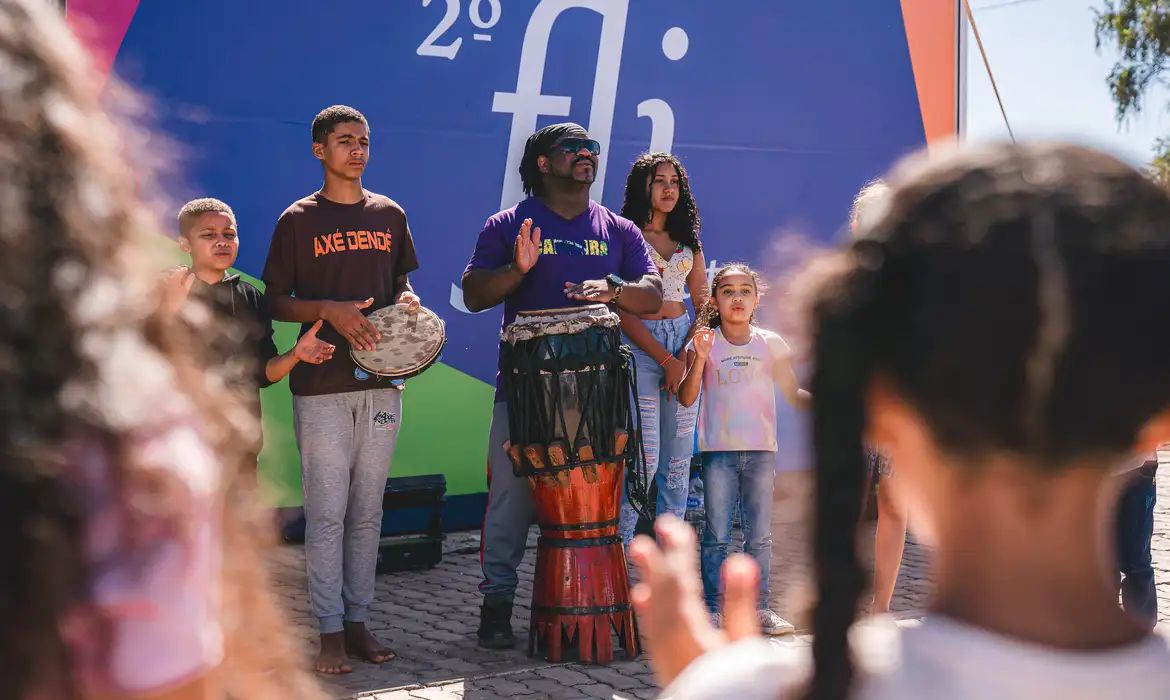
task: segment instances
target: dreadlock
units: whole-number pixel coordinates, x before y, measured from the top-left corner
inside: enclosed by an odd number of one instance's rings
[[[962,464],[977,464],[989,454],[1015,454],[1039,470],[1058,472],[1088,455],[1107,463],[1125,457],[1143,424],[1170,404],[1170,365],[1160,353],[1170,341],[1170,328],[1152,321],[1170,315],[1170,196],[1130,167],[1109,156],[1080,147],[1044,144],[1000,146],[911,157],[894,170],[884,211],[863,226],[813,300],[814,356],[812,432],[816,462],[815,565],[819,598],[812,616],[814,670],[804,696],[808,700],[842,700],[849,696],[855,671],[847,640],[865,581],[855,550],[866,470],[862,437],[866,422],[865,391],[872,378],[882,376],[927,420],[938,447]],[[1142,343],[1116,342],[1140,327]]]
[[[749,276],[753,281],[753,285],[758,296],[762,295],[766,289],[766,286],[757,272],[744,263],[731,263],[719,269],[713,277],[709,297],[700,310],[696,311],[696,323],[698,327],[714,329],[721,327],[721,321],[715,301],[716,290],[726,275],[730,273],[739,273]],[[753,309],[749,322],[753,324],[756,322],[756,313]]]
[[[539,168],[539,156],[548,156],[554,145],[563,138],[571,136],[585,138],[589,135],[584,128],[574,123],[563,123],[546,126],[534,133],[527,139],[519,168],[523,190],[526,196],[543,196],[545,192],[544,174]]]
[[[667,215],[665,229],[672,240],[689,247],[697,254],[703,249],[699,239],[701,227],[699,213],[690,188],[687,171],[677,157],[668,153],[644,153],[634,161],[627,179],[624,199],[620,214],[642,228],[651,222],[654,214],[650,197],[650,184],[660,164],[671,164],[679,176],[679,197],[675,208]]]

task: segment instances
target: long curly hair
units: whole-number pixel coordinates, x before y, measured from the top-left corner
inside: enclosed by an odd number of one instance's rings
[[[225,504],[221,523],[223,660],[219,675],[229,696],[244,698],[316,698],[316,684],[300,666],[301,652],[277,603],[261,557],[261,538],[272,535],[271,523],[242,491],[237,476],[259,425],[233,387],[251,370],[246,361],[224,363],[207,357],[208,340],[239,333],[193,300],[177,323],[159,308],[162,262],[151,252],[162,239],[159,213],[138,190],[158,181],[155,173],[128,155],[149,133],[116,119],[100,105],[101,84],[56,5],[38,0],[0,0],[0,193],[0,465],[0,681],[6,697],[21,697],[49,686],[54,697],[79,698],[85,686],[67,627],[95,601],[91,587],[100,562],[91,561],[93,489],[79,463],[94,459],[104,464],[100,486],[108,491],[128,539],[116,543],[119,557],[144,553],[143,524],[180,532],[193,518],[182,495],[188,484],[140,446],[179,415],[195,424],[221,471],[211,475],[215,503]],[[98,616],[87,630],[99,635],[112,629]]]
[[[843,700],[851,695],[856,674],[847,639],[866,580],[856,552],[866,473],[866,389],[874,376],[886,378],[927,421],[937,445],[959,464],[977,465],[988,455],[1017,455],[1038,470],[1056,474],[1091,460],[1105,471],[1127,457],[1144,425],[1170,405],[1170,367],[1163,350],[1170,342],[1170,327],[1152,320],[1170,316],[1170,195],[1128,165],[1094,150],[1060,144],[1010,145],[916,155],[899,165],[889,177],[890,192],[880,211],[826,269],[810,305],[814,338],[812,433],[816,471],[814,558],[819,598],[812,616],[814,669],[805,697],[811,700]],[[1140,329],[1141,342],[1117,342]]]
[[[670,164],[675,168],[679,178],[679,195],[677,204],[666,218],[666,231],[671,239],[690,248],[696,253],[702,250],[700,239],[701,224],[697,206],[690,188],[687,171],[677,157],[667,152],[641,154],[634,162],[627,178],[623,203],[620,214],[642,228],[652,222],[653,214],[649,190],[650,183],[659,165]]]

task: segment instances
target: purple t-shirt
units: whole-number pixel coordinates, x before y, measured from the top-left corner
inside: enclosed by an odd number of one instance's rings
[[[648,274],[658,275],[639,230],[634,223],[591,200],[587,211],[571,220],[565,220],[533,196],[513,207],[496,214],[488,219],[477,241],[476,247],[466,270],[500,268],[513,260],[515,242],[524,219],[530,219],[541,234],[541,256],[520,284],[504,301],[503,328],[511,323],[519,312],[585,305],[589,302],[575,301],[564,294],[565,283],[605,278],[608,274],[616,274],[626,280],[635,281]],[[497,373],[496,400],[500,400],[502,383]]]

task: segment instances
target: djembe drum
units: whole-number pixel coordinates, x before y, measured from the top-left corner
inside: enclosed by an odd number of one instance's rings
[[[502,334],[505,341],[501,367],[508,409],[510,440],[504,445],[517,475],[529,478],[540,534],[538,542],[529,637],[529,656],[541,646],[551,661],[560,661],[565,646],[576,647],[581,662],[606,664],[613,659],[613,632],[630,659],[638,654],[637,630],[629,597],[629,583],[623,544],[618,529],[623,480],[633,505],[640,509],[646,504],[645,478],[633,467],[640,452],[632,414],[633,378],[632,355],[621,343],[619,317],[602,304],[573,308],[520,313]]]

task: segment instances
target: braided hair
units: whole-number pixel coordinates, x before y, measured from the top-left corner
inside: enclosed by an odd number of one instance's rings
[[[539,157],[548,155],[557,142],[569,136],[588,138],[588,132],[576,123],[563,123],[547,126],[530,135],[526,142],[518,170],[525,196],[544,197],[547,188],[544,180],[545,174],[541,172],[539,165]]]
[[[884,378],[926,419],[939,448],[962,464],[974,464],[991,454],[1016,454],[1039,470],[1056,473],[1089,454],[1111,464],[1127,455],[1145,422],[1170,405],[1170,365],[1161,353],[1170,342],[1170,327],[1156,322],[1170,313],[1170,195],[1129,166],[1097,151],[1066,145],[999,146],[911,157],[894,170],[884,211],[861,229],[813,297],[814,356],[812,433],[816,467],[814,558],[819,597],[812,616],[814,669],[804,693],[805,700],[843,700],[849,696],[856,673],[847,640],[865,582],[856,549],[866,470],[862,437],[866,422],[865,389],[874,377]],[[1142,342],[1117,342],[1141,330]]]
[[[696,322],[700,328],[718,329],[721,325],[721,320],[716,303],[716,291],[725,276],[731,273],[741,273],[751,278],[758,298],[766,291],[766,286],[757,272],[744,263],[732,263],[724,266],[717,271],[713,277],[709,297],[701,308],[696,313]],[[749,321],[753,325],[756,321],[756,312],[754,309]]]
[[[654,214],[649,193],[649,185],[660,164],[671,164],[679,176],[679,199],[673,210],[667,215],[665,229],[671,239],[691,248],[696,254],[703,249],[699,239],[701,227],[699,213],[689,183],[687,171],[677,157],[668,153],[644,153],[634,161],[627,179],[624,199],[620,214],[642,228],[651,223]]]

